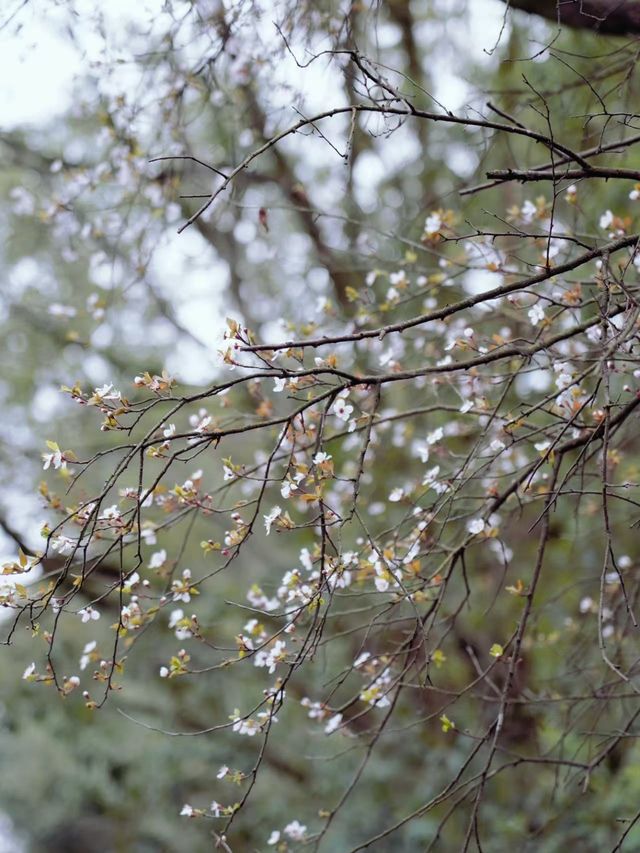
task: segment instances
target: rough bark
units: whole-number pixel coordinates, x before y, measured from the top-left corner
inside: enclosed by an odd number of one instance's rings
[[[502,0],[511,8],[542,16],[554,22],[582,29],[589,29],[603,34],[616,35],[629,35],[640,34],[640,2],[636,0]]]

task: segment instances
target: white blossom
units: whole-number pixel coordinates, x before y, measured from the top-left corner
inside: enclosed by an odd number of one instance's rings
[[[532,325],[536,326],[545,319],[545,312],[540,303],[536,303],[528,312],[528,316],[532,324]]]
[[[84,624],[90,621],[96,621],[100,619],[100,614],[98,610],[89,605],[89,606],[78,611],[78,615],[81,616],[81,620]]]
[[[284,828],[284,833],[289,836],[293,840],[299,841],[303,840],[307,827],[301,824],[298,820],[294,820]]]
[[[295,483],[290,480],[285,480],[282,484],[280,491],[281,495],[284,499],[288,499],[291,495],[292,492],[297,491],[298,487]]]
[[[268,514],[264,515],[264,519],[265,527],[267,535],[270,534],[272,523],[281,515],[282,511],[281,506],[274,506],[272,510]]]
[[[153,569],[158,569],[162,567],[166,561],[167,557],[167,553],[165,549],[161,549],[160,551],[154,552],[151,556],[148,564],[148,568]]]
[[[51,453],[42,454],[43,462],[43,469],[46,470],[53,464],[54,469],[66,469],[67,465],[66,461],[64,460],[62,452],[58,449]]]
[[[485,521],[481,518],[476,518],[469,521],[467,525],[467,530],[474,535],[482,533],[485,528]]]
[[[90,660],[90,655],[95,649],[98,643],[94,640],[89,642],[84,646],[82,655],[80,659],[79,666],[81,670],[85,670]]]
[[[324,730],[326,734],[331,734],[337,730],[340,726],[343,718],[343,716],[340,712],[331,717],[325,726]]]
[[[607,210],[599,219],[599,227],[604,230],[609,230],[613,222],[614,217],[611,210]]]
[[[442,227],[443,223],[440,214],[436,212],[432,212],[425,220],[424,232],[427,237],[432,237],[438,234]]]
[[[343,421],[347,422],[354,410],[354,407],[346,402],[344,398],[338,397],[334,403],[331,410],[333,414]]]

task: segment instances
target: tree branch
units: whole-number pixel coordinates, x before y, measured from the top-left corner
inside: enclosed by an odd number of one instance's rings
[[[589,29],[602,34],[615,35],[631,35],[640,33],[640,3],[635,0],[502,0],[511,8],[538,15],[557,23],[580,29]]]

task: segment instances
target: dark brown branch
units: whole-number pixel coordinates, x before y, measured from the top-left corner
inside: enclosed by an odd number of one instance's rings
[[[537,181],[543,181],[576,180],[586,178],[622,179],[640,181],[640,171],[632,169],[619,168],[593,167],[589,170],[578,169],[550,170],[543,171],[532,169],[528,170],[508,169],[487,171],[487,178],[501,182],[514,181],[524,182]]]
[[[636,135],[625,139],[621,139],[605,144],[601,144],[579,152],[582,157],[585,158],[596,156],[606,152],[619,152],[634,145],[640,141],[640,136]],[[470,195],[480,191],[498,186],[502,183],[502,179],[494,179],[481,184],[466,188],[459,191],[460,196]],[[547,162],[534,167],[529,171],[542,172],[549,171],[554,164]],[[556,168],[570,162],[569,158],[561,156],[557,159]]]
[[[581,29],[588,29],[603,34],[624,36],[640,33],[640,4],[635,0],[502,0],[512,8],[541,16],[555,23]]]
[[[373,338],[381,339],[391,332],[401,332],[434,320],[441,320],[460,311],[529,287],[575,269],[595,259],[635,245],[639,239],[639,235],[633,234],[595,248],[568,262],[545,270],[538,274],[464,299],[411,319],[376,329],[359,331],[331,337],[327,336],[319,338],[298,341],[294,340],[278,343],[251,345],[244,345],[238,348],[243,352],[275,351],[296,348],[315,348],[332,344],[357,341]]]

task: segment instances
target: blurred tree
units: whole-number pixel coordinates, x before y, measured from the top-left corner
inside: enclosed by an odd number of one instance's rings
[[[2,393],[7,423],[0,458],[5,481],[0,524],[16,553],[6,559],[0,592],[7,643],[0,744],[15,771],[0,780],[0,804],[33,850],[134,851],[222,849],[423,850],[632,850],[638,843],[637,547],[638,273],[638,200],[636,42],[605,38],[604,33],[632,33],[636,4],[455,2],[367,3],[171,0],[134,9],[82,1],[17,4],[0,25],[2,38],[29,38],[41,13],[83,57],[68,111],[50,122],[3,131],[4,264]]]

